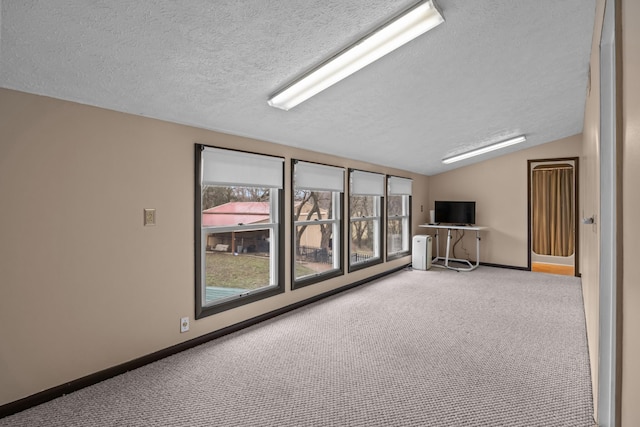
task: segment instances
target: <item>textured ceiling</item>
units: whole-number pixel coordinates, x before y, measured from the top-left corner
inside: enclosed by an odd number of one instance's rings
[[[416,1],[412,0],[324,0],[316,3],[303,0],[147,0],[133,2],[129,0],[0,0],[0,87],[4,87],[333,154],[430,175],[509,152],[559,139],[582,131],[590,49],[594,22],[595,0],[436,0],[445,18],[445,23],[291,110],[284,111],[267,106],[267,95]],[[527,134],[527,144],[451,165],[442,165],[441,158],[520,134]]]

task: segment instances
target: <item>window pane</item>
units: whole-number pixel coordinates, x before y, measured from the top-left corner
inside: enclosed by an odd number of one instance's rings
[[[317,219],[335,219],[335,210],[333,206],[333,192],[327,191],[296,190],[294,193],[294,221],[305,221]]]
[[[379,198],[378,196],[350,196],[350,205],[349,209],[351,218],[356,218],[376,216],[378,214],[378,210],[377,206]]]
[[[207,234],[205,262],[205,303],[234,296],[272,285],[271,280],[270,243],[272,239],[271,230],[263,229],[264,230],[241,231]]]
[[[387,255],[394,255],[409,251],[409,233],[410,229],[409,222],[410,218],[409,199],[410,195],[389,195],[387,199]]]
[[[316,224],[318,225],[297,226],[295,240],[296,244],[295,249],[296,256],[295,275],[296,279],[306,276],[318,274],[334,269],[333,248],[333,224]]]
[[[351,264],[355,264],[373,259],[379,257],[378,244],[378,220],[359,220],[351,222],[351,231],[350,260]]]
[[[402,219],[391,219],[388,221],[387,236],[387,253],[391,254],[406,251],[408,250],[408,240],[405,235],[406,231],[402,229],[406,220]]]
[[[380,205],[382,199],[378,196],[372,196],[352,195],[350,198],[350,264],[353,265],[379,259],[380,257],[380,230],[381,226],[379,217],[381,209]]]
[[[241,224],[250,224],[272,222],[270,208],[271,204],[270,201],[271,189],[267,188],[230,186],[203,186],[202,195],[202,204],[203,208],[202,227],[221,226],[229,226]]]
[[[387,212],[388,217],[403,215],[404,213],[403,204],[404,206],[404,196],[400,195],[391,195],[387,197],[388,203],[388,214]]]

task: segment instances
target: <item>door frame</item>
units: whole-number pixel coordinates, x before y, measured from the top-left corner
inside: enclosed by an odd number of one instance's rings
[[[532,197],[531,184],[532,164],[544,162],[563,162],[572,161],[574,168],[574,225],[573,229],[574,239],[574,273],[575,277],[580,277],[579,260],[579,217],[578,213],[579,203],[579,157],[566,157],[562,158],[531,159],[527,160],[527,267],[528,271],[532,271],[532,204],[531,195]]]
[[[617,51],[621,43],[619,39],[620,3],[614,0],[606,0],[600,44],[600,123],[598,147],[600,152],[600,168],[599,251],[598,333],[597,388],[597,422],[600,427],[613,427],[621,424],[621,397],[622,369],[621,355],[622,339],[622,322],[621,251],[622,215],[620,191],[622,185],[618,173],[620,169],[619,162],[621,158],[619,135],[622,135],[620,114],[621,104],[621,71],[620,60],[621,52]]]

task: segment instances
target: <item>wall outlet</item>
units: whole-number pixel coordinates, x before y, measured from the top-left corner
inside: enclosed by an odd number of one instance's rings
[[[144,226],[154,226],[156,223],[156,210],[154,209],[144,209]]]
[[[189,331],[189,319],[188,317],[184,317],[180,319],[180,332],[183,333]]]

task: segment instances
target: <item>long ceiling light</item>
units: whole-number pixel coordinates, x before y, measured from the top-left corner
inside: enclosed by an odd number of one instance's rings
[[[288,110],[359,70],[431,29],[442,23],[444,19],[433,0],[423,0],[406,10],[361,39],[311,70],[268,98],[268,105],[285,110]]]
[[[523,135],[517,137],[486,146],[463,153],[442,159],[442,163],[448,164],[483,154],[499,149],[516,144],[521,143],[526,141],[526,137]]]

